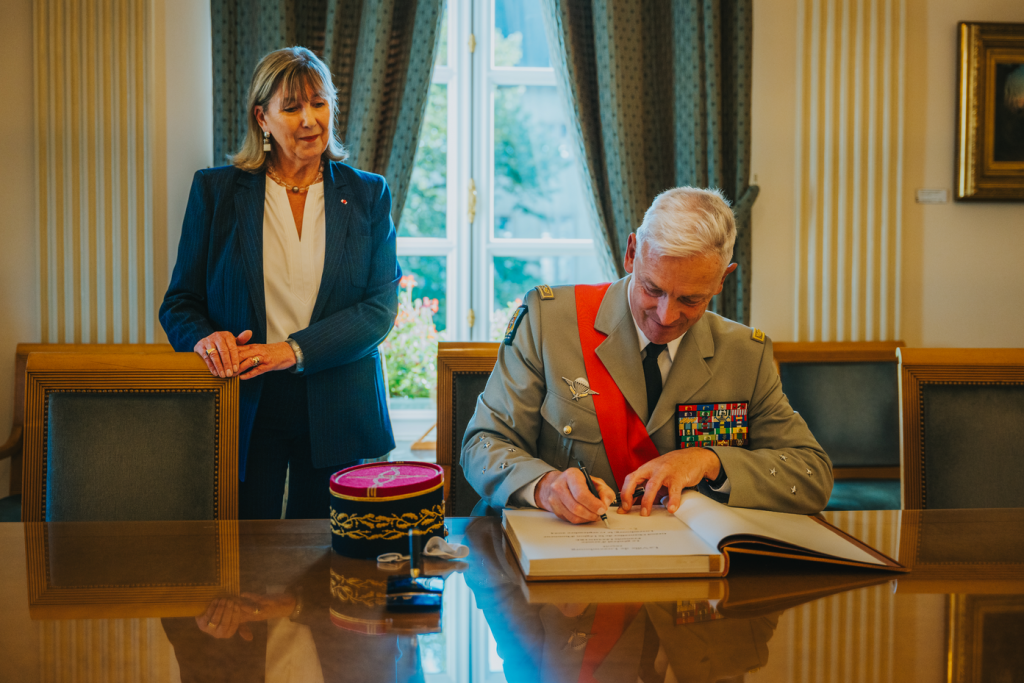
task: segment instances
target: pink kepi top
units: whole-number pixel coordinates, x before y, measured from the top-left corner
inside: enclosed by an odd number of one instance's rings
[[[441,466],[429,463],[399,461],[395,462],[371,463],[349,467],[333,475],[330,481],[330,489],[335,496],[352,499],[361,500],[403,497],[425,493],[435,489],[443,484],[443,470]]]

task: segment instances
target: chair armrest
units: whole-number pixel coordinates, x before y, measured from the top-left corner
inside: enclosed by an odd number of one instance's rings
[[[22,450],[22,445],[23,427],[17,426],[12,429],[9,439],[0,447],[0,460],[7,458],[16,456],[21,454]]]

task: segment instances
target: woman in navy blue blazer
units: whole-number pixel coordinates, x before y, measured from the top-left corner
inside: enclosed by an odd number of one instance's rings
[[[244,144],[229,166],[198,171],[193,180],[173,276],[160,310],[160,321],[176,351],[196,351],[216,376],[241,378],[239,441],[239,515],[241,519],[279,518],[288,474],[288,518],[322,518],[329,515],[329,476],[347,462],[384,455],[394,447],[378,347],[394,324],[399,276],[390,192],[384,178],[341,164],[347,154],[332,132],[337,95],[327,66],[307,49],[294,47],[271,52],[258,63],[248,92],[248,129]]]

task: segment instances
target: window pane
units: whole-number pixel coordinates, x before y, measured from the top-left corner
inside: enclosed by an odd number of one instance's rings
[[[491,319],[490,338],[495,341],[503,338],[506,324],[515,308],[520,304],[528,291],[538,285],[588,284],[605,281],[595,255],[578,255],[574,256],[545,256],[536,258],[494,257],[494,299]]]
[[[393,329],[381,346],[387,365],[389,392],[392,397],[431,398],[436,391],[436,359],[438,339],[442,336],[436,327],[443,329],[445,317],[444,298],[446,279],[445,257],[411,256],[400,256],[399,261],[403,271],[399,295],[399,310]]]
[[[447,160],[447,86],[443,84],[431,84],[428,103],[418,145],[407,198],[400,220],[398,235],[413,237],[444,237],[446,233],[446,182]]]
[[[494,66],[499,67],[551,67],[543,18],[541,12],[540,0],[495,0],[494,9]]]
[[[570,141],[568,123],[560,96],[554,86],[500,86],[494,92],[494,161],[494,237],[499,238],[592,238],[592,232],[587,220],[579,166]]]
[[[447,66],[448,38],[448,2],[445,2],[443,10],[442,21],[441,25],[439,29],[440,32],[435,60],[435,66]]]

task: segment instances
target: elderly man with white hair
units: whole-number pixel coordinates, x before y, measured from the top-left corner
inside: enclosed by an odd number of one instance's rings
[[[623,265],[628,276],[609,284],[535,288],[510,321],[495,366],[466,431],[460,463],[468,481],[490,507],[539,507],[573,523],[596,521],[621,496],[620,514],[638,506],[643,516],[659,501],[675,512],[683,489],[692,488],[731,506],[810,514],[824,509],[833,485],[831,462],[785,396],[773,363],[771,342],[762,332],[706,311],[737,264],[730,263],[736,235],[733,213],[719,192],[685,187],[665,191],[654,200],[637,232],[629,236]],[[592,474],[598,495],[590,494],[580,463]],[[643,497],[633,495],[642,485]]]

